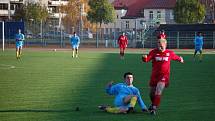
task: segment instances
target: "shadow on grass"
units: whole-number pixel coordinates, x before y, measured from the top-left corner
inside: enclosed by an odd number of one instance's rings
[[[78,112],[76,110],[72,109],[57,110],[52,110],[38,109],[19,109],[15,110],[0,110],[0,113],[5,113],[14,112],[18,113],[16,112],[22,112],[20,113],[25,112],[29,112],[38,113],[42,112],[43,114],[43,112],[52,113],[61,113],[74,112]]]
[[[47,113],[51,112],[62,113],[69,112],[73,112],[77,110],[70,110],[72,109],[65,110],[67,109],[63,110],[41,110],[37,109],[39,110],[35,109],[18,109],[16,110],[0,110],[0,113],[4,113],[13,112],[36,112],[34,113],[39,112],[49,112]]]

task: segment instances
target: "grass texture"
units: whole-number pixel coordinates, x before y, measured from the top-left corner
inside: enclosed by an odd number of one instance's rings
[[[185,63],[183,64],[176,62],[171,62],[171,69],[170,86],[166,89],[165,89],[162,97],[161,104],[156,116],[151,115],[146,113],[142,113],[138,105],[136,107],[136,113],[132,114],[110,114],[101,111],[96,107],[101,104],[106,104],[113,105],[113,101],[114,97],[106,94],[104,90],[107,82],[114,80],[115,83],[122,82],[124,72],[130,71],[134,73],[134,85],[140,89],[142,97],[146,104],[150,105],[148,81],[150,79],[151,67],[151,63],[141,63],[141,53],[127,53],[124,60],[119,59],[118,53],[114,52],[107,53],[96,51],[84,51],[80,52],[79,58],[72,58],[72,54],[71,51],[24,51],[23,56],[20,60],[16,60],[14,50],[7,50],[4,52],[0,52],[0,120],[3,121],[84,121],[214,121],[215,117],[215,54],[205,54],[203,62],[193,61],[192,54],[184,54],[176,53],[184,57]],[[80,107],[80,111],[75,111],[76,107]]]

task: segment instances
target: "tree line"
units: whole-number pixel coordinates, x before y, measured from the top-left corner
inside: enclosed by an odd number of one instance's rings
[[[105,24],[114,22],[116,16],[115,13],[113,5],[106,0],[69,0],[68,4],[66,5],[62,5],[57,8],[59,12],[65,15],[62,19],[62,24],[65,26],[70,28],[67,29],[76,28],[80,23],[80,19],[82,19],[84,28],[88,28],[95,29],[99,24],[100,28],[102,23],[106,23]],[[174,19],[176,23],[182,23],[186,24],[195,23],[202,23],[204,19],[206,13],[206,9],[205,6],[200,3],[199,0],[177,0],[174,10]],[[47,7],[40,5],[42,4],[36,3],[26,3],[28,4],[23,4],[20,8],[15,11],[15,20],[23,20],[27,22],[32,19],[33,20],[37,22],[44,21],[45,23],[48,19],[51,13],[47,10]]]

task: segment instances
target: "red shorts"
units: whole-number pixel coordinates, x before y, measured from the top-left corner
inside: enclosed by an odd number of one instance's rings
[[[119,48],[124,50],[126,47],[125,45],[119,45]]]
[[[156,87],[158,82],[164,82],[165,83],[165,87],[168,87],[169,85],[169,76],[164,76],[166,75],[162,76],[156,77],[151,77],[151,79],[149,85],[152,87]]]

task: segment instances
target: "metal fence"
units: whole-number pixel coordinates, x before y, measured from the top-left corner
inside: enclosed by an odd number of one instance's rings
[[[195,36],[197,33],[197,31],[169,31],[171,32],[166,32],[167,36],[168,44],[168,48],[177,48],[179,49],[194,48],[194,40]],[[204,48],[213,49],[215,48],[215,30],[213,31],[205,31],[203,32],[204,42]],[[151,48],[156,47],[156,37],[155,33],[152,33],[144,42],[145,48]]]
[[[156,29],[154,28],[148,28],[144,30],[126,29],[123,30],[119,28],[106,28],[104,29],[98,29],[98,32],[90,32],[89,29],[83,29],[83,36],[79,37],[81,38],[81,43],[80,47],[99,47],[114,48],[118,47],[117,42],[117,40],[119,36],[122,32],[125,32],[128,37],[129,41],[129,43],[128,47],[135,48],[153,48],[157,46],[156,42],[157,36]],[[58,23],[54,21],[48,23],[38,22],[30,21],[32,22],[25,23],[25,29],[24,33],[26,38],[25,41],[25,47],[30,47],[35,46],[42,47],[57,46],[55,47],[65,48],[69,46],[70,45],[69,36],[72,32],[65,31],[61,28],[57,27]],[[194,48],[194,38],[197,32],[198,31],[166,31],[168,43],[168,48]],[[205,31],[203,32],[204,40],[204,48],[213,49],[215,48],[215,30],[213,31]],[[10,47],[14,45],[15,41],[13,38],[8,38],[6,39],[5,40],[5,47]],[[2,39],[0,39],[0,44],[2,44]]]

